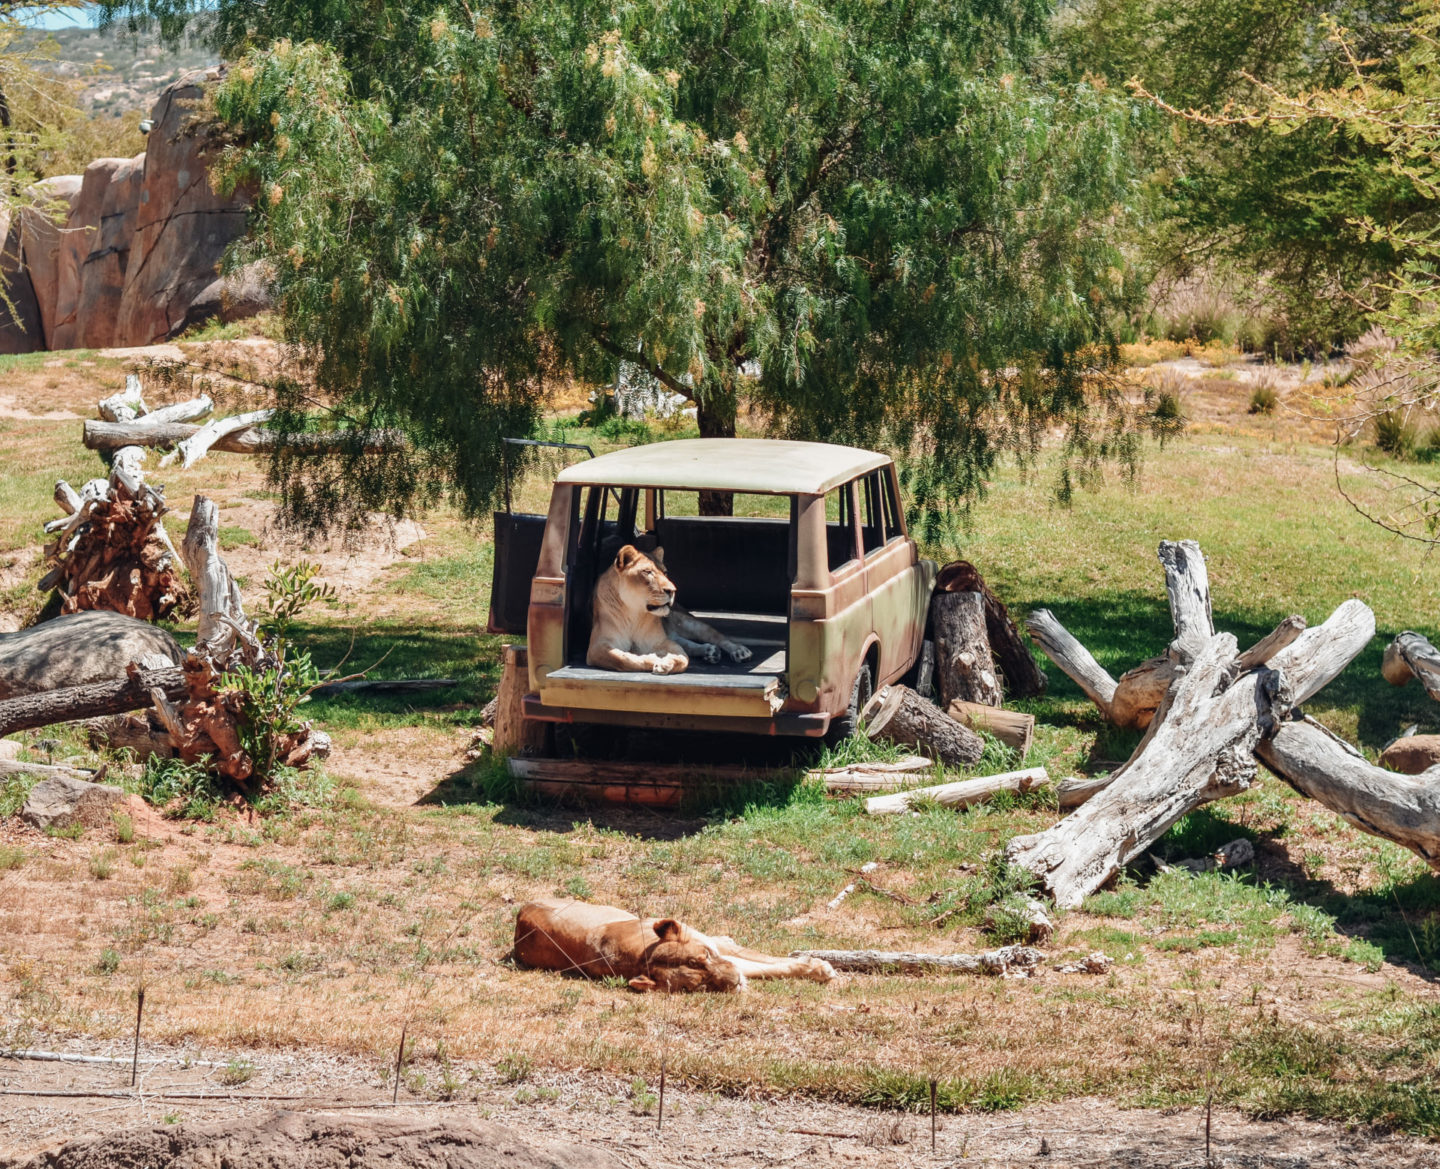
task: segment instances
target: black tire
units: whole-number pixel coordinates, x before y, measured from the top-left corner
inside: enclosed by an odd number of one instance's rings
[[[873,679],[870,664],[866,661],[861,666],[852,687],[851,695],[846,711],[832,720],[823,739],[828,746],[834,747],[855,733],[859,726],[860,714],[873,695]]]

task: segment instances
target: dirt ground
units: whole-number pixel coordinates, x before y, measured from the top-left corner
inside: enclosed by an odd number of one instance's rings
[[[1104,1100],[1077,1099],[1010,1112],[939,1117],[933,1155],[928,1116],[762,1097],[746,1101],[668,1087],[662,1128],[657,1131],[658,1075],[642,1086],[600,1074],[536,1072],[509,1084],[488,1067],[469,1075],[456,1068],[456,1099],[442,1103],[409,1102],[403,1089],[396,1109],[379,1068],[362,1062],[298,1052],[224,1055],[206,1051],[146,1051],[137,1090],[130,1092],[128,1051],[119,1042],[105,1047],[115,1065],[81,1065],[0,1058],[0,1089],[8,1097],[0,1112],[0,1157],[39,1153],[70,1139],[142,1125],[256,1122],[279,1110],[428,1119],[441,1125],[478,1118],[546,1137],[605,1149],[636,1168],[805,1165],[878,1167],[922,1164],[1045,1167],[1049,1169],[1177,1169],[1206,1166],[1204,1110],[1123,1110]],[[1349,1166],[1424,1169],[1440,1166],[1440,1148],[1428,1142],[1291,1119],[1263,1122],[1218,1109],[1211,1118],[1211,1167],[1302,1169]],[[243,1073],[251,1076],[241,1087],[225,1086]]]

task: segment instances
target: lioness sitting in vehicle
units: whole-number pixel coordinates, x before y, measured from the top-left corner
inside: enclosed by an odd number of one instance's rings
[[[576,901],[545,898],[525,903],[517,916],[514,953],[517,964],[530,968],[582,974],[588,977],[623,977],[634,990],[676,992],[745,990],[748,978],[784,978],[828,982],[836,976],[832,966],[820,959],[775,957],[741,947],[729,937],[710,937],[675,919],[641,919],[623,910]]]
[[[748,648],[730,640],[675,604],[676,589],[663,571],[663,549],[657,547],[649,557],[628,543],[601,577],[594,591],[592,627],[586,660],[594,668],[673,674],[687,670],[692,655],[712,664],[719,663],[722,651],[735,662],[747,661],[752,655]]]

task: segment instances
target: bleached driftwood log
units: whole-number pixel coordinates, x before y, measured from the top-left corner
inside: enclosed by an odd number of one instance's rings
[[[1263,736],[1272,732],[1289,710],[1321,689],[1362,650],[1374,633],[1374,615],[1359,601],[1344,602],[1327,621],[1276,652],[1267,665],[1234,677],[1238,653],[1233,635],[1212,635],[1167,696],[1167,701],[1137,753],[1111,777],[1110,783],[1064,820],[1045,832],[1011,840],[1006,857],[1038,874],[1058,905],[1072,908],[1155,842],[1177,819],[1200,804],[1247,789],[1256,773],[1252,753]]]
[[[1395,686],[1403,686],[1413,677],[1418,677],[1430,698],[1440,701],[1440,651],[1424,636],[1411,630],[1399,634],[1385,650],[1381,668],[1385,680]]]
[[[967,766],[978,762],[984,751],[984,741],[978,734],[950,717],[936,706],[905,686],[895,685],[883,691],[876,709],[866,724],[866,732],[870,738],[925,751],[948,765]]]
[[[218,507],[206,496],[196,495],[181,552],[190,575],[198,591],[199,603],[197,614],[197,643],[207,646],[215,654],[225,654],[235,642],[235,626],[244,619],[240,590],[219,552],[218,543],[219,518]]]
[[[1208,576],[1204,557],[1196,540],[1161,541],[1157,554],[1165,573],[1166,587],[1175,633],[1169,652],[1174,660],[1184,663],[1195,658],[1214,632]]]
[[[1000,791],[1026,792],[1049,782],[1049,775],[1044,767],[1031,768],[873,797],[866,800],[866,812],[875,815],[900,813],[908,810],[917,802],[934,802],[949,807],[962,808],[990,798]]]
[[[944,955],[868,950],[811,950],[793,951],[790,957],[812,957],[828,962],[835,970],[862,973],[941,973],[956,972],[999,975],[1010,969],[1030,969],[1038,966],[1043,959],[1043,954],[1035,948],[1021,945],[1012,945],[979,954],[948,954]]]
[[[112,423],[122,423],[129,422],[148,413],[143,397],[143,390],[139,377],[133,374],[127,376],[124,390],[103,400],[98,403],[98,411],[102,419]]]
[[[1039,609],[1031,612],[1026,619],[1027,630],[1049,659],[1077,684],[1107,719],[1111,719],[1111,705],[1117,685],[1116,681],[1094,658],[1090,653],[1060,622],[1049,609]]]
[[[162,458],[160,465],[166,468],[179,457],[182,469],[187,469],[207,453],[224,436],[257,426],[269,420],[275,414],[273,409],[262,409],[211,421],[202,426],[187,438],[178,443],[175,449]]]
[[[978,592],[937,592],[931,601],[930,618],[936,653],[936,675],[942,708],[957,700],[998,707],[1002,704],[1002,694],[993,659],[987,630],[983,596]]]
[[[1296,790],[1336,812],[1349,823],[1367,833],[1396,842],[1422,858],[1433,869],[1440,872],[1440,775],[1435,768],[1416,776],[1406,776],[1371,765],[1353,747],[1311,719],[1300,716],[1283,722],[1272,738],[1259,742],[1256,753],[1268,768]]]
[[[935,766],[932,760],[921,756],[911,756],[905,759],[889,763],[863,763],[812,771],[807,774],[807,779],[823,783],[829,793],[888,792],[914,780],[917,774],[932,770]]]

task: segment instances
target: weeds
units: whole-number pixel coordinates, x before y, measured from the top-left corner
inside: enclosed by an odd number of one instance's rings
[[[0,845],[0,871],[11,871],[20,869],[28,858],[24,849],[15,845]]]
[[[112,876],[117,854],[114,848],[106,848],[92,855],[89,860],[89,868],[93,877],[98,880],[107,880]]]
[[[135,838],[135,831],[132,817],[126,813],[116,812],[111,815],[114,828],[116,841],[121,844],[132,844]]]
[[[1273,415],[1279,404],[1279,397],[1275,388],[1267,382],[1262,382],[1255,387],[1250,398],[1248,412],[1253,415]]]

